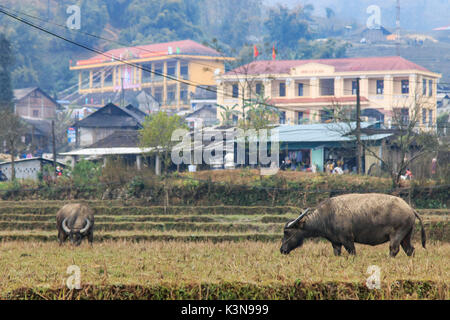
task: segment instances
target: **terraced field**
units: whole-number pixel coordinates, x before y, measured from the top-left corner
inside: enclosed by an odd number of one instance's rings
[[[124,203],[116,201],[91,201],[87,203],[95,210],[95,224],[94,241],[115,240],[125,240],[136,241],[151,240],[210,241],[214,242],[251,240],[258,241],[280,241],[284,224],[289,220],[297,216],[299,209],[294,207],[251,207],[229,206],[201,207],[177,207],[147,206],[137,203]],[[2,201],[0,205],[0,240],[41,241],[56,241],[55,213],[65,202],[59,201],[24,201],[16,202]],[[450,242],[449,210],[435,209],[437,210],[419,210],[424,222],[429,240],[435,240]]]
[[[160,207],[120,201],[86,201],[95,211],[94,247],[84,243],[75,249],[69,245],[61,247],[57,244],[55,214],[65,201],[0,201],[0,299],[391,299],[446,299],[450,298],[448,265],[450,242],[449,210],[419,210],[425,223],[428,241],[426,251],[419,244],[419,232],[415,233],[416,253],[414,258],[407,257],[402,251],[395,259],[388,258],[388,244],[372,247],[357,244],[357,257],[346,254],[336,259],[329,243],[322,241],[307,241],[303,247],[286,256],[280,254],[279,249],[284,223],[298,215],[299,209],[292,207],[250,207],[228,206],[202,207]],[[64,284],[67,277],[67,267],[74,264],[82,269],[82,290],[69,290]],[[382,271],[381,290],[370,290],[366,287],[367,269],[371,265],[379,265]]]

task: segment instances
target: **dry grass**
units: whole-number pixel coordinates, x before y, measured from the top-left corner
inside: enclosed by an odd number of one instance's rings
[[[214,182],[226,182],[234,184],[240,184],[245,185],[264,178],[257,169],[237,169],[235,170],[228,170],[200,171],[193,173],[182,173],[183,176],[190,177],[195,179],[206,180],[210,179]],[[386,178],[382,178],[366,176],[348,175],[341,175],[337,176],[333,175],[324,175],[323,178],[333,178],[338,177],[342,182],[357,183],[370,181],[375,184],[384,184],[389,187],[390,180]],[[280,171],[277,172],[276,177],[284,179],[287,181],[299,181],[315,179],[320,179],[320,174],[315,173],[296,171]]]
[[[236,282],[260,285],[292,285],[298,281],[309,282],[341,281],[351,283],[364,283],[369,275],[365,273],[369,265],[378,265],[381,269],[381,280],[383,284],[393,284],[396,280],[431,281],[448,284],[450,279],[450,243],[432,243],[426,251],[416,243],[416,254],[414,258],[409,258],[401,251],[395,259],[388,258],[388,244],[374,247],[357,245],[357,257],[348,256],[345,252],[342,257],[334,257],[330,244],[308,242],[301,248],[294,251],[289,256],[282,256],[279,252],[279,243],[243,242],[234,243],[226,242],[215,244],[208,242],[193,243],[173,242],[157,242],[135,243],[120,241],[98,243],[92,248],[85,243],[76,249],[68,245],[60,247],[55,243],[27,242],[4,242],[0,244],[0,299],[13,290],[21,288],[61,288],[67,278],[66,270],[69,265],[77,265],[81,268],[81,283],[99,286],[124,285],[137,285],[144,286]],[[443,296],[450,298],[449,292],[444,292]]]

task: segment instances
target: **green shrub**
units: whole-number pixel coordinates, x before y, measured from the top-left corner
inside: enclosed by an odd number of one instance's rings
[[[100,169],[100,165],[91,161],[81,160],[75,166],[72,172],[72,176],[73,182],[75,187],[81,188],[98,184],[100,181],[101,170]]]

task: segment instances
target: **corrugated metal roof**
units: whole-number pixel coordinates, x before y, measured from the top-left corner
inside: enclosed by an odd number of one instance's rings
[[[76,150],[64,153],[60,153],[60,155],[67,156],[83,156],[104,155],[119,155],[136,154],[140,154],[152,151],[152,148],[147,148],[143,149],[135,147],[119,147],[117,148],[89,148]]]
[[[348,134],[356,128],[356,122],[350,123],[327,123],[317,124],[295,125],[282,125],[274,129],[278,131],[279,141],[284,142],[333,142],[352,141],[356,139],[353,136]],[[361,122],[361,129],[367,128],[376,124],[376,122]]]

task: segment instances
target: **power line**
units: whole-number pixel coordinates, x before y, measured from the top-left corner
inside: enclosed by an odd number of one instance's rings
[[[17,13],[19,13],[23,15],[43,22],[49,24],[57,26],[71,32],[76,32],[101,40],[108,42],[117,44],[124,47],[132,47],[128,44],[122,43],[116,40],[112,39],[104,38],[104,37],[93,34],[79,30],[73,30],[64,25],[53,22],[37,17],[25,12],[12,9],[2,5],[0,5],[0,9],[1,8]],[[150,53],[157,53],[159,52],[149,50],[141,47],[142,46],[134,46],[139,47],[138,49],[145,52]],[[191,62],[191,63],[207,67],[211,68],[211,65],[206,64],[198,62]],[[171,57],[174,59],[180,61],[184,59],[174,56]]]
[[[116,58],[102,51],[77,42],[66,38],[31,22],[21,17],[4,10],[4,9],[0,9],[0,12],[16,20],[48,34],[60,39],[98,54],[114,60],[119,61],[125,64],[162,77],[184,84],[196,87],[200,87],[202,89],[216,94],[221,93],[225,96],[232,98],[237,98],[230,95],[225,92],[219,92],[219,90],[210,88],[210,87],[191,81],[181,80],[173,76],[162,73],[152,70],[150,70],[138,64],[132,63],[127,61],[120,58]],[[322,86],[317,86],[310,84],[306,84],[311,87],[316,87],[320,88],[327,89],[326,87]],[[261,100],[259,104],[267,106],[273,106],[273,105],[265,103]],[[255,102],[251,99],[245,99],[244,97],[243,102]],[[344,91],[353,92],[353,90],[348,90],[344,89]],[[391,96],[399,96],[393,94]],[[0,7],[4,8],[5,7],[0,5]],[[395,81],[393,80],[385,80],[388,81]],[[327,88],[331,90],[331,87]],[[378,104],[372,101],[374,104]],[[384,106],[378,105],[380,106],[384,108]],[[97,37],[99,36],[91,35]]]
[[[4,10],[5,9],[0,9],[0,13],[2,13],[14,19],[30,26],[55,37],[90,51],[114,60],[125,64],[154,74],[160,76],[164,77],[171,80],[195,87],[200,87],[201,89],[215,93],[217,93],[217,90],[214,90],[205,85],[194,82],[190,80],[181,80],[173,76],[172,76],[145,68],[140,65],[123,60],[124,59],[114,57],[102,51],[77,42],[73,41],[55,33],[44,28],[18,16],[10,13]]]

